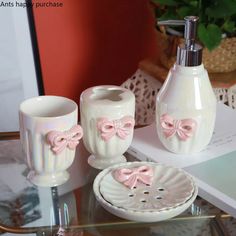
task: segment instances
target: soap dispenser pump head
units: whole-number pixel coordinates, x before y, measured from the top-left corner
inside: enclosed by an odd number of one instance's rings
[[[187,16],[182,20],[174,20],[160,21],[159,20],[158,25],[184,25],[185,27],[184,33],[185,43],[179,45],[177,49],[177,57],[176,64],[184,66],[196,66],[201,65],[202,61],[202,46],[196,43],[196,39],[197,25],[199,18],[196,16]]]

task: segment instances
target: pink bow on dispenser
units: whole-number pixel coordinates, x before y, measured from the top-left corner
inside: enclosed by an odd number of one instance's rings
[[[114,178],[119,182],[123,183],[123,184],[131,189],[132,189],[136,186],[139,181],[140,184],[140,182],[144,184],[150,185],[152,184],[153,176],[153,170],[151,167],[147,166],[141,166],[141,167],[129,169],[127,168],[122,168],[115,171],[114,172]]]
[[[106,118],[100,118],[97,123],[97,127],[101,135],[101,138],[105,141],[107,142],[110,139],[115,135],[117,135],[119,138],[124,139],[129,135],[130,135],[134,126],[135,122],[133,117],[131,116],[126,116],[120,119],[111,121]]]
[[[180,120],[174,119],[170,116],[167,114],[163,114],[160,118],[160,124],[163,130],[163,132],[166,138],[168,138],[174,136],[177,132],[177,134],[181,140],[185,141],[194,134],[195,131],[197,127],[197,122],[193,119],[184,119]]]
[[[83,135],[83,131],[80,125],[74,125],[70,130],[62,132],[60,131],[50,131],[47,135],[47,140],[48,142],[51,146],[51,150],[57,155],[59,154],[67,147],[72,150],[75,149]]]

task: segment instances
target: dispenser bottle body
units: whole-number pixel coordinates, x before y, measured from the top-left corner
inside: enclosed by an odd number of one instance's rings
[[[209,80],[208,74],[203,65],[187,67],[175,64],[170,71],[166,80],[157,97],[156,104],[156,122],[157,132],[161,142],[168,150],[177,153],[187,154],[199,152],[205,148],[210,141],[213,133],[215,121],[216,109],[216,98]]]

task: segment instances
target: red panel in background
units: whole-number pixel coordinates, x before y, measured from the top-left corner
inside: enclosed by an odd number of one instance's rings
[[[157,54],[156,38],[153,14],[150,8],[148,0],[54,0],[50,2],[63,2],[63,7],[54,8],[52,7],[42,7],[34,8],[34,13],[39,49],[45,93],[49,94],[65,96],[74,99],[78,103],[81,92],[88,87],[101,84],[120,84],[135,72],[139,61],[148,57],[152,57]],[[33,2],[49,2],[46,0],[36,0]]]

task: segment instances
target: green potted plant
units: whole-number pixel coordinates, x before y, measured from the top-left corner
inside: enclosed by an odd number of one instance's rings
[[[155,13],[157,20],[178,19],[182,19],[188,15],[195,15],[199,16],[199,22],[197,32],[199,42],[204,46],[203,55],[203,61],[209,72],[227,72],[236,70],[236,0],[210,0],[206,1],[200,0],[152,0],[152,2],[155,6]],[[181,40],[181,31],[179,27],[171,28],[159,28],[161,33],[159,42],[162,49],[161,63],[169,68],[175,60],[174,56],[176,52],[176,46]]]

